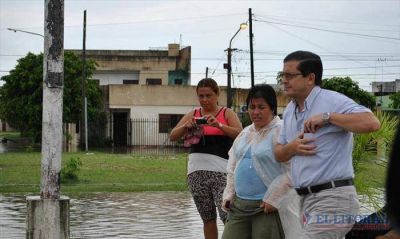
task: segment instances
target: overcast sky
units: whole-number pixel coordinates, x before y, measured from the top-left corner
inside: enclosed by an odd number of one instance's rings
[[[166,47],[168,43],[178,43],[192,47],[192,84],[196,84],[205,74],[205,69],[209,66],[209,75],[217,80],[220,85],[226,85],[226,71],[222,68],[226,60],[226,49],[231,38],[241,23],[248,21],[248,9],[252,8],[254,18],[253,23],[255,70],[255,83],[276,83],[276,73],[282,69],[282,59],[289,53],[296,50],[308,50],[319,54],[322,58],[325,70],[324,77],[341,76],[348,76],[357,81],[362,88],[370,90],[370,81],[392,81],[400,78],[400,0],[354,1],[281,1],[164,1],[74,0],[65,0],[65,49],[82,49],[82,31],[83,11],[87,9],[87,49],[102,49],[145,50],[151,47]],[[39,36],[18,32],[7,31],[7,27],[43,34],[44,10],[44,0],[0,0],[0,77],[15,67],[17,59],[23,57],[29,52],[38,53],[43,51],[43,39]],[[233,86],[246,88],[250,87],[249,34],[247,29],[240,32],[233,40],[232,47],[238,49],[233,55],[232,63],[233,71]]]

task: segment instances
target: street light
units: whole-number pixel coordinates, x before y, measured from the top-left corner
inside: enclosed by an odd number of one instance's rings
[[[234,39],[239,32],[239,31],[247,28],[247,23],[241,23],[239,28],[235,33],[230,40],[228,49],[226,50],[228,54],[227,53],[228,60],[227,64],[225,68],[227,69],[227,107],[230,108],[231,108],[232,104],[231,85],[231,63],[232,51],[237,49],[232,49],[231,47],[233,39]]]
[[[40,36],[44,38],[44,35],[37,33],[26,31],[17,29],[9,28],[8,28],[6,29],[12,31],[17,32],[21,32],[29,34],[36,35]]]

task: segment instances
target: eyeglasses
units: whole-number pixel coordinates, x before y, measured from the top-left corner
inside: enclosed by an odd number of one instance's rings
[[[281,75],[282,79],[291,80],[297,76],[302,75],[304,74],[300,73],[282,73]]]

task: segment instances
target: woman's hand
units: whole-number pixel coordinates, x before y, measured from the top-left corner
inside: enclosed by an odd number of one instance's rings
[[[171,131],[170,135],[170,139],[171,141],[175,141],[181,138],[185,134],[187,129],[190,129],[196,126],[195,121],[194,123],[193,118],[194,110],[192,110],[183,117],[178,123]]]
[[[212,115],[206,115],[204,116],[207,120],[207,124],[214,127],[219,128],[220,128],[220,124],[218,120]]]
[[[221,206],[223,211],[227,212],[230,211],[230,207],[231,201],[229,200],[225,200],[227,199],[223,200],[223,202]]]
[[[193,117],[187,121],[186,122],[184,125],[185,128],[190,129],[196,127],[197,125],[195,122]]]
[[[262,202],[260,206],[262,208],[264,208],[264,213],[268,214],[269,213],[276,212],[277,210],[277,208],[276,208],[270,204],[266,203],[267,202]]]

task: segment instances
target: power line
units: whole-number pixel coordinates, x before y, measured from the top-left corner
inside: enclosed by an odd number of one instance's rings
[[[335,76],[340,75],[359,76],[374,76],[378,74],[372,73],[338,73],[336,74],[324,74],[324,76]],[[255,72],[255,74],[266,76],[276,77],[276,74],[262,74],[265,73],[276,73],[280,71],[278,70],[274,71]],[[244,77],[248,76],[251,72],[239,72],[237,71],[232,73],[233,74],[240,77]],[[400,74],[400,72],[391,72],[387,73],[382,73],[384,74],[379,73],[378,75],[396,75]],[[166,71],[150,71],[152,72],[147,72],[145,73],[146,75],[151,74],[159,74],[164,72]],[[190,74],[195,74],[204,75],[204,72],[190,72]],[[323,69],[326,70],[333,70],[344,69],[342,68],[334,68],[330,69]],[[9,72],[12,70],[0,70],[0,72]],[[222,75],[226,74],[222,72],[214,75]],[[346,69],[358,69],[356,68],[343,68]],[[400,67],[398,66],[392,66],[395,67]]]
[[[369,53],[370,54],[366,53],[340,53],[340,55],[351,57],[376,57],[400,57],[400,53],[399,55],[394,55],[391,53],[373,53],[375,54]],[[277,53],[279,52],[260,51],[256,51],[255,54],[263,55],[264,54],[278,56],[285,56],[289,53],[287,52],[283,52]],[[337,54],[319,54],[319,56],[324,57],[328,57],[337,56]],[[248,50],[244,50],[242,51],[248,52]]]
[[[377,60],[375,59],[361,59],[363,58],[357,59],[359,58],[353,59],[341,59],[337,58],[339,59],[324,59],[324,61],[360,61],[360,62],[364,61],[369,62],[373,62]],[[257,58],[253,60],[256,61],[281,61],[284,59],[280,58]],[[222,59],[218,58],[192,58],[192,60],[207,61],[218,61]],[[400,56],[399,58],[391,59],[386,60],[388,61],[392,61],[397,62],[395,61],[400,61]],[[244,59],[241,61],[249,61],[249,59]],[[337,55],[339,56],[337,57],[345,57],[343,56]],[[368,66],[371,67],[373,66]]]
[[[291,19],[296,19],[305,21],[320,22],[336,23],[343,24],[351,24],[358,25],[379,26],[396,27],[396,28],[400,26],[397,24],[373,24],[365,22],[344,21],[334,21],[330,19],[310,18],[302,18],[290,16]],[[287,16],[272,15],[260,15],[258,14],[254,16],[260,16],[268,18],[274,18],[272,17],[280,18],[286,20],[287,18]]]
[[[289,26],[294,27],[309,29],[314,30],[323,31],[327,32],[343,34],[350,35],[366,37],[383,39],[396,40],[400,40],[400,38],[373,35],[356,33],[339,31],[313,27],[296,25],[294,24],[279,23],[277,22],[269,21],[254,19],[255,21],[267,23],[272,24]]]
[[[89,26],[107,26],[111,25],[112,26],[119,25],[138,24],[147,23],[158,22],[179,21],[202,19],[220,17],[234,16],[241,15],[243,16],[248,13],[233,13],[229,14],[211,15],[206,16],[190,17],[180,18],[160,19],[148,20],[134,21],[120,22],[108,23],[88,24],[86,25]],[[43,28],[43,26],[38,27],[32,26],[34,27],[30,27],[18,28],[21,29],[28,29],[39,28]],[[67,25],[63,27],[82,27],[82,25]],[[0,30],[5,30],[8,28],[3,28]]]
[[[400,55],[393,55],[393,53],[383,52],[342,52],[341,55],[346,55],[359,56],[368,55],[376,57],[377,56],[381,56],[385,55],[392,56],[400,56]],[[265,51],[257,50],[259,51],[254,51],[254,53],[262,54],[277,55],[285,55],[289,53],[286,51]],[[333,52],[329,51],[323,52],[321,51],[319,55],[322,56],[328,56],[337,55],[335,54],[330,54]],[[246,50],[238,49],[238,51],[243,51],[248,53],[250,51]]]
[[[365,67],[346,67],[328,68],[324,68],[324,71],[333,70],[346,70],[363,69],[371,69],[371,67],[367,66]],[[262,73],[276,73],[280,71],[280,68],[279,70],[263,71],[258,71],[254,72],[259,74]],[[384,66],[384,68],[399,67],[400,67],[400,65],[392,65],[388,66]],[[245,74],[250,72],[248,71],[244,71],[240,72],[234,72],[240,74]]]
[[[285,18],[267,17],[265,17],[269,19],[262,19],[262,18],[259,20],[263,20],[267,21],[270,20],[277,21],[281,23],[283,22],[287,24],[304,24],[310,27],[323,27],[327,25],[325,24],[314,24],[317,22],[319,23],[324,21],[317,20],[313,20],[310,24],[310,21],[294,20],[292,20],[293,18],[288,19],[287,17]],[[379,29],[365,28],[360,28],[358,25],[357,28],[349,28],[348,25],[353,23],[340,23],[338,24],[347,24],[344,26],[339,26],[341,30],[347,30],[351,31],[355,30],[360,31],[366,32],[364,31],[375,32],[397,32],[398,30],[398,26],[390,26],[390,27],[395,29],[382,29],[381,25]],[[339,23],[332,21],[328,23],[332,23],[330,25]],[[371,24],[368,25],[371,26]]]
[[[337,73],[339,74],[322,74],[325,76],[338,76],[342,75],[351,76],[373,76],[378,75],[374,73],[341,73],[343,74]],[[240,73],[232,73],[235,74],[241,77],[248,77],[250,73],[244,72]],[[278,75],[268,74],[259,74],[259,76],[268,77],[275,77]],[[379,74],[380,75],[396,75],[400,74],[400,72],[393,72],[391,73],[387,73]]]
[[[318,47],[318,48],[326,50],[325,47],[320,46],[320,45],[313,42],[305,39],[291,32],[289,32],[281,28],[282,27],[271,25],[274,27],[294,37],[304,41],[310,44]],[[329,52],[339,56],[343,58],[342,60],[344,59],[349,60],[356,63],[365,66],[370,67],[372,67],[364,63],[365,60],[359,61],[361,60],[356,60],[347,56],[343,56],[335,52],[329,51]],[[324,59],[324,61],[327,61],[327,59]]]
[[[358,58],[359,57],[363,57],[361,56],[357,56],[345,55],[343,56],[350,57],[358,57],[353,59],[348,59],[346,60],[354,61],[352,60],[365,61],[377,61],[375,58],[379,56],[365,56],[365,58]],[[193,58],[190,60],[195,61],[222,61],[225,59],[221,58],[205,57],[202,57],[198,58]],[[257,58],[254,60],[259,61],[282,61],[283,58]],[[327,58],[323,60],[326,61],[347,61],[345,60],[347,59],[334,58],[329,59]],[[0,54],[0,57],[23,57],[26,55],[4,55]],[[391,56],[389,56],[394,58],[392,59],[388,59],[385,61],[400,61],[400,56]],[[249,61],[249,59],[241,59],[241,61]],[[339,55],[338,55],[335,57],[344,57]],[[325,56],[321,55],[319,55],[323,58]],[[367,59],[369,58],[374,58],[372,59]],[[211,68],[214,69],[216,68]]]
[[[361,58],[351,59],[339,59],[341,58],[335,59],[324,59],[324,61],[346,61],[344,60],[351,61],[357,60],[360,61],[376,61],[376,57],[385,57],[385,58],[389,57],[393,57],[395,59],[387,59],[387,61],[400,61],[400,55],[398,56],[389,56],[377,55],[375,56],[366,56],[364,57],[375,58],[373,59],[365,59]],[[222,62],[225,58],[204,57],[195,57],[190,59],[193,61],[218,61]],[[281,61],[284,59],[280,58],[256,58],[255,61]],[[27,55],[7,54],[0,54],[0,57],[23,57]],[[349,55],[341,55],[339,52],[336,56],[339,57],[363,57],[365,56],[360,56],[354,55],[355,56]],[[249,59],[241,59],[241,61],[249,61]],[[327,55],[320,54],[321,57],[328,56]],[[217,64],[217,67],[212,69],[217,69],[219,64]],[[335,56],[336,55],[329,55],[329,56]],[[262,53],[265,54],[269,54],[267,53]],[[287,53],[283,54],[286,55]]]

